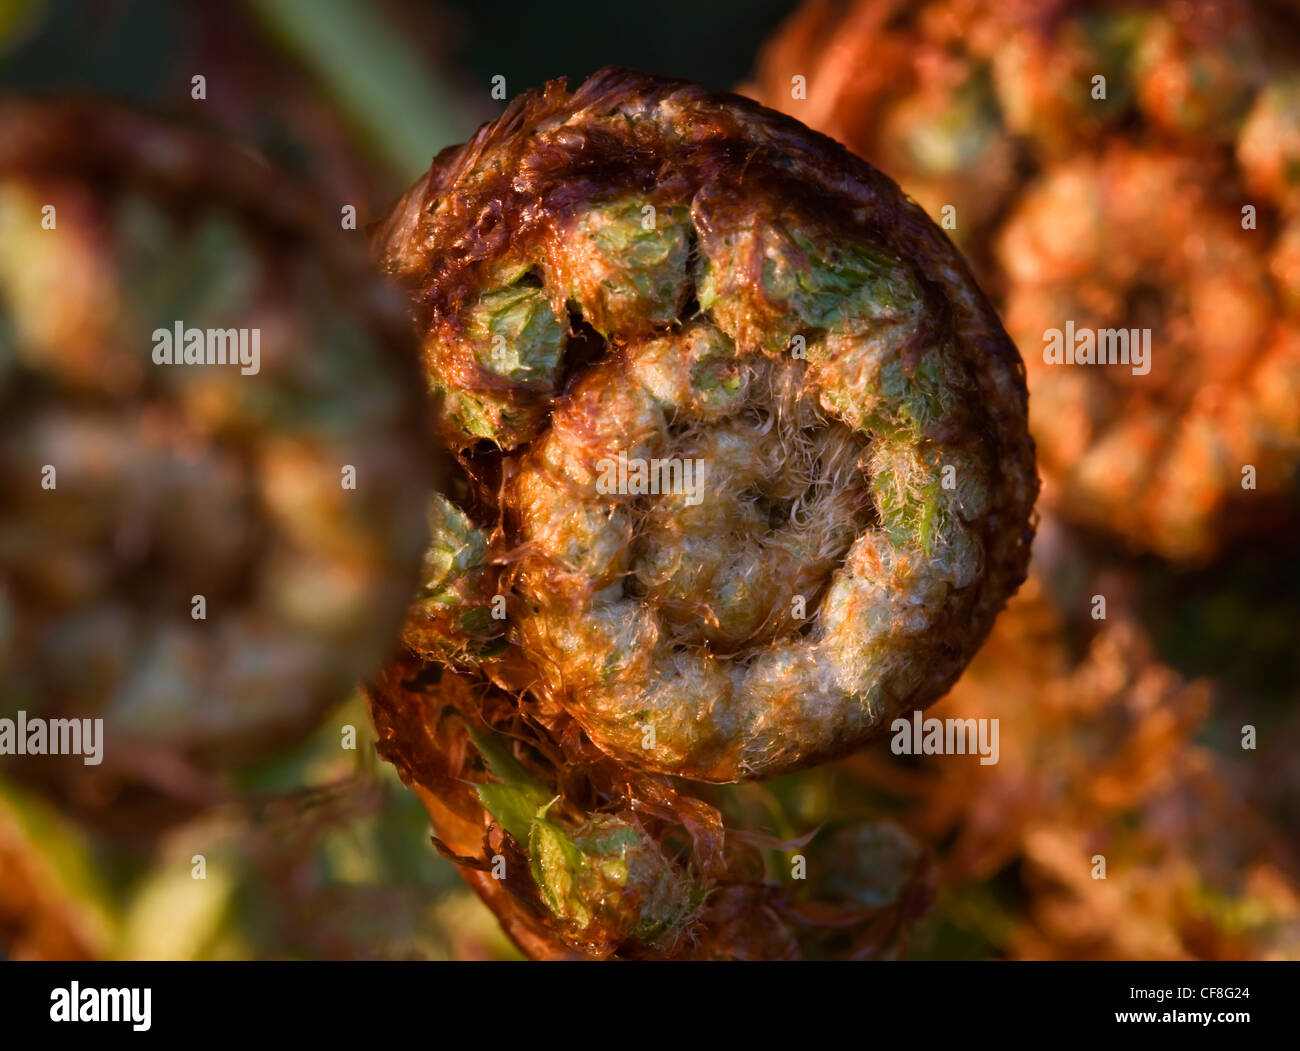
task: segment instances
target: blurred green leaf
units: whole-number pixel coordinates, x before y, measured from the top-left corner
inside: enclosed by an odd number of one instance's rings
[[[373,6],[348,0],[247,0],[268,26],[317,76],[395,174],[409,181],[424,172],[439,149],[465,140],[472,129],[458,110],[451,92],[428,67],[428,63]]]

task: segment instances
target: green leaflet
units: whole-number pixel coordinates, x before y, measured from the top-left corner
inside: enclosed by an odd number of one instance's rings
[[[483,295],[466,316],[463,341],[480,369],[514,386],[493,390],[490,383],[480,385],[483,389],[463,389],[449,385],[435,371],[431,377],[431,389],[442,396],[441,414],[460,435],[472,439],[489,439],[502,448],[511,448],[530,437],[531,430],[545,418],[538,405],[554,392],[559,379],[566,342],[566,329],[554,312],[543,289],[527,280],[528,269],[515,267],[503,275],[503,286]]]
[[[692,917],[701,899],[690,881],[675,871],[650,838],[641,829],[612,815],[597,815],[574,837],[555,824],[540,818],[533,822],[529,845],[533,876],[549,908],[557,917],[583,932],[597,926],[610,937],[628,937],[646,945],[674,933]]]
[[[689,211],[681,206],[657,209],[642,199],[631,198],[589,207],[579,218],[573,236],[579,244],[570,261],[571,272],[566,293],[577,303],[592,326],[607,338],[616,330],[639,329],[674,322],[687,292],[687,265],[690,248]]]
[[[408,617],[406,640],[413,650],[422,654],[471,663],[491,655],[500,647],[505,622],[491,616],[495,582],[488,560],[488,539],[460,508],[438,493],[429,500],[427,516],[430,538],[423,560],[419,590]]]
[[[701,900],[693,884],[669,863],[650,837],[636,825],[616,815],[595,815],[573,834],[547,814],[555,799],[535,775],[515,759],[501,736],[471,729],[471,739],[491,769],[505,783],[475,785],[478,796],[490,813],[528,854],[532,876],[549,910],[568,928],[591,937],[629,938],[646,944],[674,932],[692,917]]]
[[[504,738],[500,735],[472,728],[468,730],[473,744],[483,757],[492,772],[503,780],[507,786],[525,794],[535,804],[534,809],[548,804],[553,796],[536,775],[514,757]]]
[[[467,515],[441,494],[434,494],[428,508],[430,542],[425,554],[421,575],[421,588],[423,593],[438,602],[454,603],[464,590],[460,585],[464,577],[486,568],[487,537],[474,526]]]
[[[472,742],[487,763],[491,771],[505,783],[478,783],[475,788],[480,800],[490,813],[522,847],[528,843],[532,823],[551,803],[553,796],[538,778],[513,756],[505,739],[490,732],[471,728],[469,732]]]
[[[718,324],[740,342],[752,341],[770,353],[783,352],[794,334],[802,334],[810,341],[828,332],[863,335],[882,326],[916,318],[924,309],[924,299],[905,265],[860,243],[814,240],[797,227],[767,226],[757,217],[747,229],[724,235],[709,257],[702,258],[697,274],[700,307],[712,311]],[[757,290],[740,277],[751,269],[757,252],[761,260]],[[758,328],[756,317],[773,310],[781,316]]]
[[[565,332],[541,288],[522,284],[516,284],[483,296],[469,316],[467,334],[473,346],[476,359],[483,369],[514,382],[544,390],[551,388],[557,380],[565,342]]]
[[[530,793],[507,785],[493,784],[481,784],[475,786],[479,799],[497,822],[521,845],[527,845],[534,820],[539,808]]]
[[[436,388],[445,395],[444,411],[459,431],[472,437],[497,440],[507,433],[516,420],[513,416],[503,409],[499,398],[488,396],[479,397],[465,392],[453,390],[439,384]]]
[[[935,537],[941,532],[945,534],[952,525],[939,474],[923,461],[911,441],[893,437],[877,436],[873,466],[872,492],[882,526],[895,548],[918,546],[927,556],[933,553]]]
[[[808,258],[811,267],[790,267],[788,273],[780,273],[780,264],[769,258],[765,267],[765,285],[769,279],[768,267],[775,267],[773,292],[784,291],[794,311],[806,327],[840,331],[858,331],[885,315],[897,315],[917,309],[919,296],[902,266],[882,255],[861,246],[837,244],[819,247],[799,231],[790,232],[791,239]]]

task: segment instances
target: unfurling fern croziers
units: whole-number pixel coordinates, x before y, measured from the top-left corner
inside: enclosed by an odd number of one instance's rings
[[[124,783],[190,803],[212,797],[224,770],[263,758],[282,742],[299,739],[385,657],[400,622],[426,539],[420,495],[432,474],[414,358],[399,301],[368,269],[365,252],[303,184],[213,136],[105,101],[12,98],[0,102],[0,601],[0,717],[101,718],[111,746],[93,765],[24,763],[20,776],[46,780],[104,812]],[[96,791],[76,791],[83,777],[101,783]]]
[[[439,843],[529,956],[763,958],[894,954],[933,893],[929,857],[899,829],[856,814],[797,847],[732,826],[744,787],[716,786],[799,770],[860,746],[902,712],[935,701],[960,674],[1025,574],[1037,488],[1021,361],[951,243],[889,179],[802,125],[736,97],[625,71],[604,70],[571,94],[560,81],[521,97],[466,145],[445,151],[373,234],[377,257],[409,290],[439,432],[460,469],[429,509],[432,540],[403,635],[408,652],[366,688],[382,750],[426,803]],[[789,883],[772,878],[787,848],[803,850],[821,882]],[[826,890],[848,884],[870,890],[862,898]]]
[[[571,93],[558,81],[520,98],[465,146],[445,151],[374,235],[384,266],[409,286],[441,433],[462,464],[459,490],[436,502],[425,584],[405,634],[417,654],[453,663],[515,693],[537,720],[571,717],[603,752],[640,769],[718,783],[787,772],[856,748],[900,713],[932,702],[956,679],[1025,573],[1036,484],[1021,360],[945,235],[886,177],[802,125],[738,98],[625,71],[607,70]]]

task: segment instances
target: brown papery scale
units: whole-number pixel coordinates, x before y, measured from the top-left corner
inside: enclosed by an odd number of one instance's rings
[[[581,736],[628,767],[717,783],[776,776],[856,749],[901,713],[932,703],[955,681],[1026,572],[1036,485],[1022,362],[955,248],[890,179],[799,123],[742,99],[683,83],[611,68],[570,93],[560,80],[521,97],[465,145],[444,151],[374,234],[382,264],[409,287],[440,432],[461,462],[459,484],[430,508],[433,540],[404,638],[413,654],[504,690],[526,718],[572,749]]]

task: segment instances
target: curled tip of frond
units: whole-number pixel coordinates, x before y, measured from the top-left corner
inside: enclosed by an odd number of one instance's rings
[[[463,511],[486,551],[442,596],[458,616],[490,594],[498,612],[488,645],[449,638],[452,659],[522,693],[526,707],[567,713],[607,753],[638,768],[715,781],[777,774],[856,748],[898,711],[931,703],[956,677],[1025,573],[1036,485],[1022,368],[1014,349],[950,243],[891,181],[829,140],[746,100],[627,71],[605,70],[571,94],[559,83],[526,95],[461,149],[442,154],[377,235],[387,267],[410,283],[443,434],[460,456],[470,498]]]

